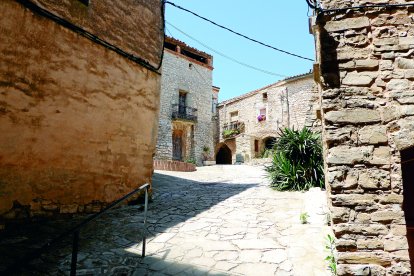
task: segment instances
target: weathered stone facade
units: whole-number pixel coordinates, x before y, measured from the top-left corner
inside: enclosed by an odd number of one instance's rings
[[[407,194],[413,184],[412,172],[404,172],[412,176],[403,179],[404,167],[413,162],[408,158],[402,161],[402,156],[414,143],[414,1],[335,1],[321,0],[322,7],[332,9],[372,4],[391,4],[412,3],[412,7],[372,8],[353,10],[342,10],[319,14],[313,27],[316,42],[318,70],[316,74],[319,84],[326,173],[326,182],[329,194],[334,233],[337,239],[338,275],[411,275],[407,236],[412,236],[412,225],[407,216],[412,214],[412,193]]]
[[[161,61],[163,37],[162,1],[93,1],[87,6],[76,0],[59,1],[39,0],[30,5],[25,1],[3,0],[0,5],[0,37],[0,172],[0,218],[25,218],[29,216],[47,216],[60,213],[90,212],[99,211],[101,207],[151,180],[153,166],[152,161],[157,132],[160,74],[137,63],[131,56],[140,58],[155,68]],[[120,52],[130,53],[129,59]],[[47,17],[51,12],[55,17]]]
[[[231,163],[240,162],[248,162],[253,158],[259,157],[265,148],[267,140],[277,137],[279,129],[288,126],[299,129],[305,126],[312,127],[317,125],[317,122],[314,110],[315,95],[313,75],[311,73],[289,78],[229,100],[220,103],[218,107],[218,111],[220,131],[219,142],[216,147],[216,155],[225,144],[231,151],[232,157]],[[226,138],[226,131],[239,128],[242,129],[238,132]],[[257,117],[261,115],[261,111],[265,119],[261,121]]]
[[[156,154],[155,159],[177,160],[182,161],[194,160],[197,165],[202,165],[203,157],[203,148],[206,147],[212,151],[214,146],[213,141],[213,114],[212,57],[207,54],[190,47],[180,41],[167,37],[162,68],[159,129]]]

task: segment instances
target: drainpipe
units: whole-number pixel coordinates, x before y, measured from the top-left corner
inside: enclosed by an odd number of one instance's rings
[[[289,92],[287,86],[286,88],[286,92],[287,108],[287,120],[288,128],[290,128],[290,114],[289,99]]]

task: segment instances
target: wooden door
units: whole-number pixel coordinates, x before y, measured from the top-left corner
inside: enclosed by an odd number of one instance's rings
[[[173,138],[173,160],[183,161],[182,160],[182,135],[179,134],[181,133],[175,132],[174,131]]]

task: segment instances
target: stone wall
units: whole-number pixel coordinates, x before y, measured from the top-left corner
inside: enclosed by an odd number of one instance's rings
[[[238,111],[238,121],[244,123],[245,127],[245,131],[236,138],[236,151],[232,153],[234,163],[237,154],[241,154],[246,163],[253,158],[257,157],[263,150],[264,144],[260,143],[258,152],[255,152],[254,145],[254,140],[262,140],[269,137],[277,137],[279,128],[288,127],[288,121],[291,128],[299,129],[306,125],[313,126],[316,119],[314,115],[314,96],[313,89],[315,85],[312,73],[290,78],[224,102],[220,103],[218,109],[220,132],[222,135],[224,124],[231,122],[230,113]],[[259,122],[257,117],[261,108],[266,108],[267,112],[265,121]],[[225,141],[221,134],[218,146]],[[263,94],[267,94],[267,98],[263,98]]]
[[[319,15],[314,30],[316,40],[318,71],[320,86],[320,96],[326,172],[326,183],[328,187],[334,232],[337,239],[338,263],[338,275],[411,275],[404,213],[402,208],[403,194],[400,151],[414,145],[414,60],[414,7],[402,7],[390,9],[380,8],[352,11],[343,11]],[[322,0],[323,8],[339,8],[376,3],[408,3],[408,1],[334,1]]]
[[[202,159],[203,147],[206,146],[213,150],[213,125],[212,121],[213,117],[212,108],[212,67],[198,63],[181,54],[165,48],[162,71],[160,109],[159,132],[157,144],[156,159],[172,159],[172,151],[173,147],[172,142],[172,104],[178,104],[179,92],[183,91],[187,92],[187,105],[197,109],[197,122],[194,123],[194,146],[192,156],[187,156],[184,158],[194,158],[198,165],[202,165]]]
[[[154,160],[154,169],[156,170],[171,171],[190,172],[196,171],[196,167],[195,164],[170,160]]]
[[[0,6],[0,35],[2,39],[0,46],[0,133],[0,215],[4,218],[26,217],[30,215],[45,216],[61,213],[67,213],[99,211],[102,206],[118,198],[145,183],[151,181],[153,166],[152,157],[156,142],[159,103],[160,75],[146,69],[134,62],[50,20],[31,11],[15,1],[3,0]],[[147,37],[162,39],[162,31],[148,28]],[[122,16],[122,20],[140,22],[139,18],[133,14]],[[121,7],[124,1],[115,1],[112,7]],[[157,16],[150,20],[159,23],[162,18]],[[157,53],[161,51],[163,45],[158,45]],[[92,12],[93,6],[84,8]],[[136,45],[146,48],[146,43]],[[145,28],[146,21],[141,21]],[[153,8],[158,9],[160,3]]]
[[[79,0],[30,0],[40,7],[56,15],[60,18],[76,25],[114,46],[120,48],[127,53],[146,61],[155,68],[159,65],[163,46],[164,38],[160,35],[155,35],[163,32],[163,12],[162,2],[158,0],[124,0],[120,1],[106,0],[95,1],[91,0],[87,6]]]

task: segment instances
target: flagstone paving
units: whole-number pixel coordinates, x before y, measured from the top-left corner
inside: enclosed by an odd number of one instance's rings
[[[187,173],[157,171],[153,179],[154,197],[148,212],[148,238],[145,258],[141,258],[141,223],[143,215],[139,207],[131,206],[120,208],[103,217],[82,232],[78,262],[78,275],[271,275],[330,275],[324,260],[328,253],[324,249],[325,238],[330,229],[326,224],[326,200],[324,192],[316,189],[306,193],[294,192],[276,192],[269,188],[262,167],[242,166],[215,166],[198,168],[197,172]],[[59,254],[53,255],[58,264],[54,266],[44,257],[36,269],[46,274],[68,274],[70,265],[70,246],[60,248]],[[299,217],[304,211],[309,214],[309,224],[301,224]]]

